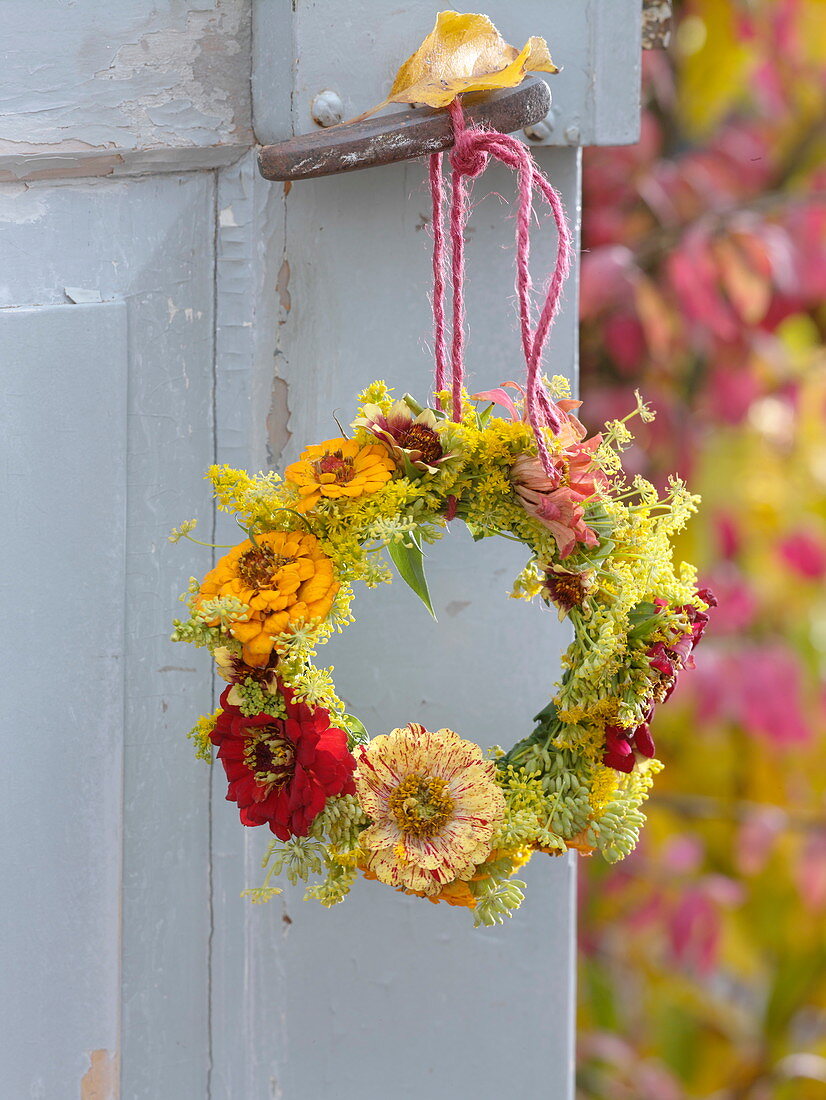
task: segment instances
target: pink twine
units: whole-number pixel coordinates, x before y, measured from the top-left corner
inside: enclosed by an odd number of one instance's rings
[[[429,172],[432,201],[433,257],[434,292],[433,297],[434,335],[436,367],[434,388],[436,392],[443,391],[446,385],[446,371],[444,301],[444,252],[443,183],[440,154],[433,154],[429,161]]]
[[[518,172],[519,204],[517,214],[516,288],[519,306],[521,339],[526,363],[526,417],[533,430],[541,462],[549,475],[555,472],[542,429],[546,427],[557,433],[562,425],[561,414],[541,383],[541,359],[548,335],[560,307],[561,289],[570,269],[572,254],[571,236],[560,197],[534,161],[526,147],[515,138],[499,133],[466,126],[459,100],[454,100],[449,107],[453,123],[455,144],[450,156],[451,167],[450,236],[451,245],[450,276],[452,291],[452,331],[450,368],[453,420],[461,419],[461,394],[464,378],[465,307],[464,302],[464,234],[468,216],[469,180],[482,174],[491,156]],[[433,304],[436,366],[435,391],[446,389],[448,372],[445,308],[446,265],[443,209],[444,191],[440,153],[431,155],[429,171],[433,206],[433,261],[434,283]],[[558,240],[556,261],[535,330],[531,326],[530,230],[534,190],[538,190],[550,207],[556,225]]]

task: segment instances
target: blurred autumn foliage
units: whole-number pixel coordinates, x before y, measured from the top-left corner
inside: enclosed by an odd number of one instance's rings
[[[693,0],[680,5],[672,48],[644,56],[646,107],[638,146],[590,150],[585,161],[582,290],[582,391],[593,423],[633,407],[632,389],[639,386],[660,414],[626,458],[654,481],[676,467],[705,501],[681,549],[721,601],[696,667],[656,723],[658,753],[665,762],[639,850],[623,864],[606,870],[593,861],[582,872],[579,1096],[584,1100],[816,1100],[826,1099],[826,374],[826,128],[826,4],[821,0]]]

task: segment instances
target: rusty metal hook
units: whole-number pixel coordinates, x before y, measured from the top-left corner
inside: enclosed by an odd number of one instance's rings
[[[451,148],[453,144],[453,133],[449,114],[445,109],[416,108],[338,126],[298,136],[279,143],[261,147],[258,158],[261,173],[267,180],[292,181],[358,170],[420,157]],[[469,122],[506,133],[510,133],[537,123],[548,115],[551,105],[551,92],[545,81],[538,77],[529,77],[516,87],[462,96],[462,104]]]

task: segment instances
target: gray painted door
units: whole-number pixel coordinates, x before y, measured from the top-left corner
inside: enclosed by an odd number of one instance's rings
[[[354,393],[375,376],[424,396],[430,380],[428,199],[422,164],[412,163],[282,188],[255,175],[253,144],[311,129],[310,102],[325,87],[338,91],[351,115],[380,100],[396,65],[428,33],[437,7],[429,2],[366,0],[121,0],[3,0],[6,61],[0,75],[0,332],[6,639],[4,850],[5,932],[0,953],[3,1017],[0,1094],[11,1099],[284,1100],[474,1097],[569,1100],[573,1089],[574,864],[563,860],[531,864],[527,904],[507,927],[474,932],[465,914],[363,883],[345,906],[326,913],[289,891],[267,907],[252,908],[239,893],[257,880],[264,837],[239,825],[218,773],[193,760],[183,733],[214,696],[209,663],[167,640],[178,592],[210,566],[210,550],[167,543],[169,529],[193,515],[225,542],[201,475],[210,462],[278,468],[351,412]],[[545,698],[566,639],[545,614],[508,602],[505,593],[520,556],[452,534],[434,553],[431,574],[440,623],[434,626],[401,585],[360,598],[356,623],[330,654],[344,696],[375,733],[410,720],[451,726],[483,744],[515,740]],[[577,220],[580,144],[634,140],[637,121],[639,14],[634,0],[490,0],[485,8],[511,42],[542,33],[566,69],[553,83],[556,109],[537,155]],[[468,249],[471,371],[480,388],[519,374],[509,210],[513,181],[493,168],[479,184]],[[576,379],[576,306],[572,280],[547,365]],[[535,245],[537,281],[552,254],[551,235]]]

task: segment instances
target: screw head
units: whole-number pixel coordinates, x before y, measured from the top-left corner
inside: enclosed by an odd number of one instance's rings
[[[570,125],[565,130],[564,135],[566,142],[570,145],[576,145],[579,143],[581,134],[578,126],[574,125]]]
[[[556,120],[553,107],[544,118],[524,128],[523,133],[528,140],[535,142],[540,142],[548,140],[551,136],[555,125]]]
[[[545,120],[542,120],[530,126],[524,128],[523,133],[530,141],[539,142],[549,139],[552,129]]]
[[[335,91],[327,89],[322,91],[313,98],[311,105],[311,115],[316,124],[324,128],[336,125],[342,121],[344,112],[344,105],[339,95]]]

